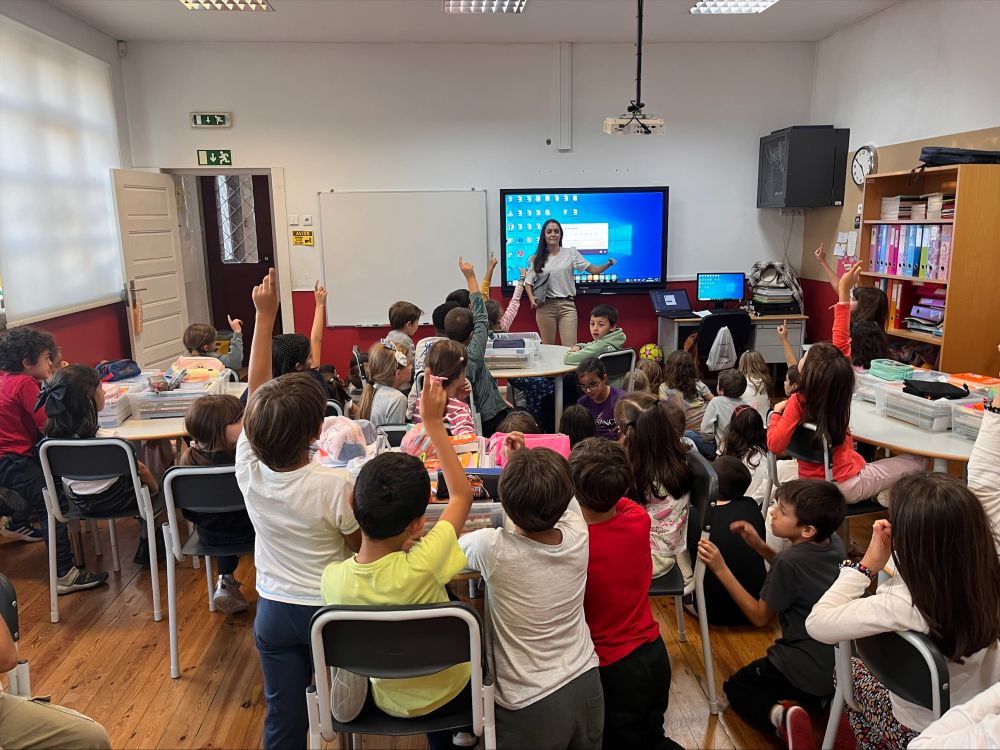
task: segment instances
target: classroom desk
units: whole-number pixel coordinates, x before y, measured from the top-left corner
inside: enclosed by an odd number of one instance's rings
[[[564,400],[562,376],[577,369],[577,365],[565,365],[564,358],[570,347],[541,344],[539,350],[539,355],[531,360],[528,366],[524,368],[490,368],[491,373],[495,379],[507,379],[527,377],[541,377],[554,378],[555,414],[555,427],[557,431],[560,424]]]
[[[130,441],[138,441],[164,439],[173,439],[178,441],[187,434],[183,417],[150,419],[142,419],[129,417],[119,427],[98,429],[97,437],[111,437],[120,438]],[[247,383],[230,383],[225,384],[224,394],[240,397],[247,388]]]
[[[873,403],[852,399],[850,427],[854,439],[891,450],[895,453],[925,456],[933,459],[933,472],[947,472],[949,461],[968,463],[974,443],[949,431],[939,432],[930,432],[903,421],[877,414]]]
[[[777,328],[786,320],[788,324],[788,340],[797,356],[801,356],[804,339],[806,315],[799,314],[781,315],[751,315],[752,330],[751,339],[748,343],[748,349],[760,352],[764,357],[766,364],[785,364],[786,361],[782,344],[777,334]],[[658,317],[658,343],[665,355],[675,350],[682,349],[684,342],[690,334],[698,332],[702,319],[694,316],[688,318],[673,319]]]

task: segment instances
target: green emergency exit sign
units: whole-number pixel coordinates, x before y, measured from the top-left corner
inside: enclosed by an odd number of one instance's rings
[[[204,166],[232,166],[232,154],[231,150],[223,150],[217,149],[215,150],[198,150],[197,153],[198,164]]]
[[[191,123],[191,127],[198,128],[227,128],[232,126],[232,113],[225,112],[215,113],[198,113],[190,112]]]

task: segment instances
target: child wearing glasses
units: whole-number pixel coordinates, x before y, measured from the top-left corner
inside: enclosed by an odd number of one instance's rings
[[[615,407],[624,394],[622,390],[609,384],[606,370],[602,362],[597,357],[591,357],[580,364],[577,370],[577,377],[579,389],[582,395],[577,403],[588,411],[595,419],[597,437],[612,440],[619,440],[619,428],[614,416]]]

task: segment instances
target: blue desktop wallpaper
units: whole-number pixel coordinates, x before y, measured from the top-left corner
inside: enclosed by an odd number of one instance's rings
[[[666,231],[663,194],[660,190],[628,192],[555,192],[541,190],[509,192],[502,196],[503,229],[501,237],[505,242],[502,283],[507,287],[519,279],[519,269],[527,267],[537,247],[541,229],[547,219],[557,219],[564,227],[564,247],[576,247],[584,257],[595,265],[604,265],[609,255],[617,261],[604,275],[594,276],[578,272],[576,281],[579,288],[591,286],[607,289],[617,284],[663,284],[666,274],[663,264],[663,239]]]

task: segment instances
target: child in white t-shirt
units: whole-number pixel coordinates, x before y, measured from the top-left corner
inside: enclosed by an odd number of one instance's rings
[[[256,586],[259,597],[253,631],[261,662],[267,708],[263,740],[264,749],[304,746],[308,729],[307,709],[302,695],[313,679],[310,646],[310,620],[323,603],[320,592],[321,576],[327,564],[345,559],[360,548],[361,533],[351,508],[352,483],[346,471],[322,466],[309,460],[309,445],[319,436],[325,416],[326,396],[318,382],[307,373],[289,373],[269,382],[271,371],[270,337],[278,304],[274,270],[252,293],[257,312],[249,365],[249,398],[244,420],[244,431],[236,445],[236,476],[256,533],[255,548]]]
[[[589,554],[588,526],[577,508],[568,509],[574,490],[567,460],[550,450],[541,448],[511,452],[500,478],[500,494],[504,508],[515,529],[485,529],[472,532],[459,540],[470,567],[481,572],[485,580],[494,641],[496,720],[498,747],[600,748],[603,730],[603,695],[598,669],[598,662],[583,609]]]

